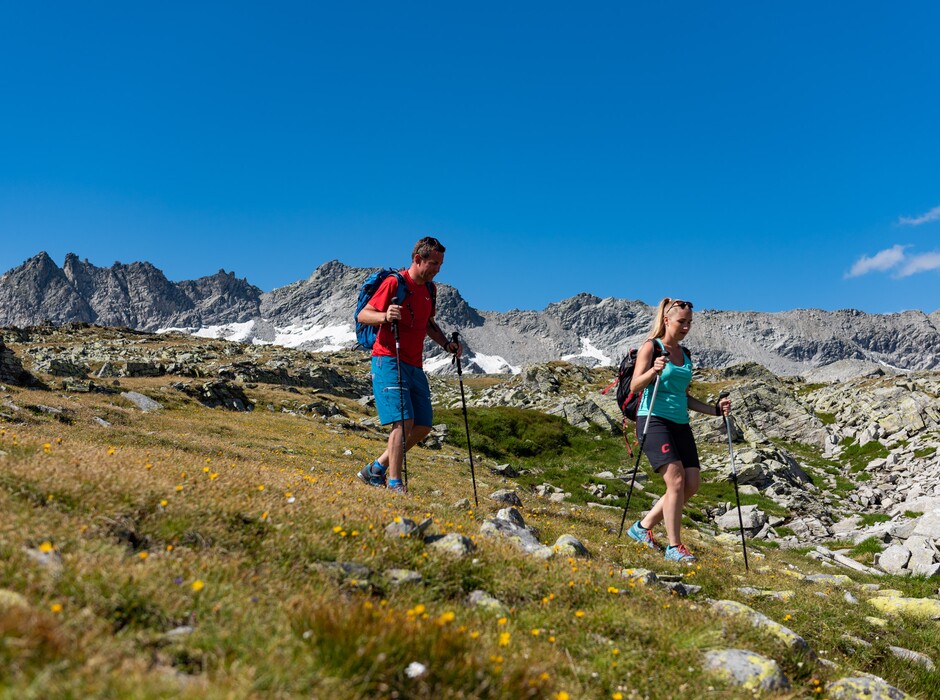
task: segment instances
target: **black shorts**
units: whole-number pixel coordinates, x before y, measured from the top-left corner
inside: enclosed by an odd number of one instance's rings
[[[670,463],[680,462],[685,469],[700,469],[700,462],[693,434],[689,424],[680,424],[658,416],[652,416],[649,421],[649,426],[643,445],[643,451],[654,470],[658,472],[661,468]],[[636,427],[637,434],[641,440],[644,432],[647,416],[638,416]]]

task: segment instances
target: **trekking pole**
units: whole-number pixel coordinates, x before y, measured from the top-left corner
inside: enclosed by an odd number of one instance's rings
[[[399,325],[397,321],[392,323],[395,340],[397,374],[400,397],[400,412],[402,440],[402,475],[405,488],[407,490],[408,481],[407,474],[407,451],[405,427],[404,404],[404,388],[402,380],[400,349],[400,340]]]
[[[730,418],[728,415],[723,415],[726,426],[732,472],[732,480],[734,485],[738,514],[743,553],[746,572],[749,571],[746,545],[738,486],[738,481],[732,444],[732,438]],[[729,396],[729,392],[724,391],[719,394],[719,401]]]
[[[649,424],[656,398],[658,390],[660,378],[660,374],[657,373],[652,395],[641,438],[631,478],[631,482],[623,512],[618,538],[622,536],[625,521],[631,498],[639,463],[642,455]]]
[[[465,422],[465,428],[467,436],[467,443],[474,497],[475,506],[478,507],[477,491],[471,445],[469,427],[467,406],[465,398],[464,387],[462,379],[462,366],[459,354],[455,354],[453,359],[456,365],[459,381],[461,395],[463,414]],[[459,343],[458,336],[458,332],[454,331],[451,337],[453,343]]]

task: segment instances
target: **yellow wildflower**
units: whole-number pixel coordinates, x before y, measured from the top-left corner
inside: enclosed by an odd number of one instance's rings
[[[437,621],[439,625],[443,625],[451,622],[456,618],[455,613],[451,611],[448,611],[439,616]]]

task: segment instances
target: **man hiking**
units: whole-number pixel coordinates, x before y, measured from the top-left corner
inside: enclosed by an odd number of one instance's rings
[[[385,451],[375,460],[361,469],[356,476],[367,485],[387,488],[398,493],[406,493],[401,473],[406,452],[430,433],[433,418],[429,383],[422,369],[424,341],[428,336],[446,350],[457,355],[461,353],[460,342],[449,341],[434,319],[434,294],[433,280],[443,264],[445,247],[434,237],[424,237],[414,245],[410,268],[387,276],[356,317],[363,324],[380,326],[372,351],[371,367],[374,397],[381,425],[392,425]],[[400,280],[404,282],[406,290],[402,304],[397,303]]]

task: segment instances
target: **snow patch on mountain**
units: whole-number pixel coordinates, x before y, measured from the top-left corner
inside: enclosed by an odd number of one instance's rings
[[[293,348],[301,347],[316,351],[333,352],[356,345],[356,333],[350,324],[336,325],[327,325],[313,324],[311,325],[293,325],[281,328],[276,328],[273,344]]]
[[[276,345],[292,348],[301,348],[316,351],[333,352],[354,346],[356,342],[355,332],[350,324],[331,325],[313,324],[290,325],[283,327],[278,327],[252,320],[247,322],[205,326],[198,328],[160,328],[157,333],[176,332],[186,333],[196,337],[216,339],[260,345]]]
[[[463,371],[470,373],[503,374],[517,374],[521,372],[521,368],[511,365],[502,357],[470,352],[463,355],[461,360]],[[426,359],[423,366],[425,371],[430,374],[448,372],[452,361],[452,355],[444,353]]]
[[[580,341],[581,349],[580,353],[565,355],[560,358],[566,361],[571,361],[577,359],[591,359],[596,360],[598,365],[603,366],[610,366],[614,364],[611,358],[593,344],[590,338],[584,337],[580,337]]]

